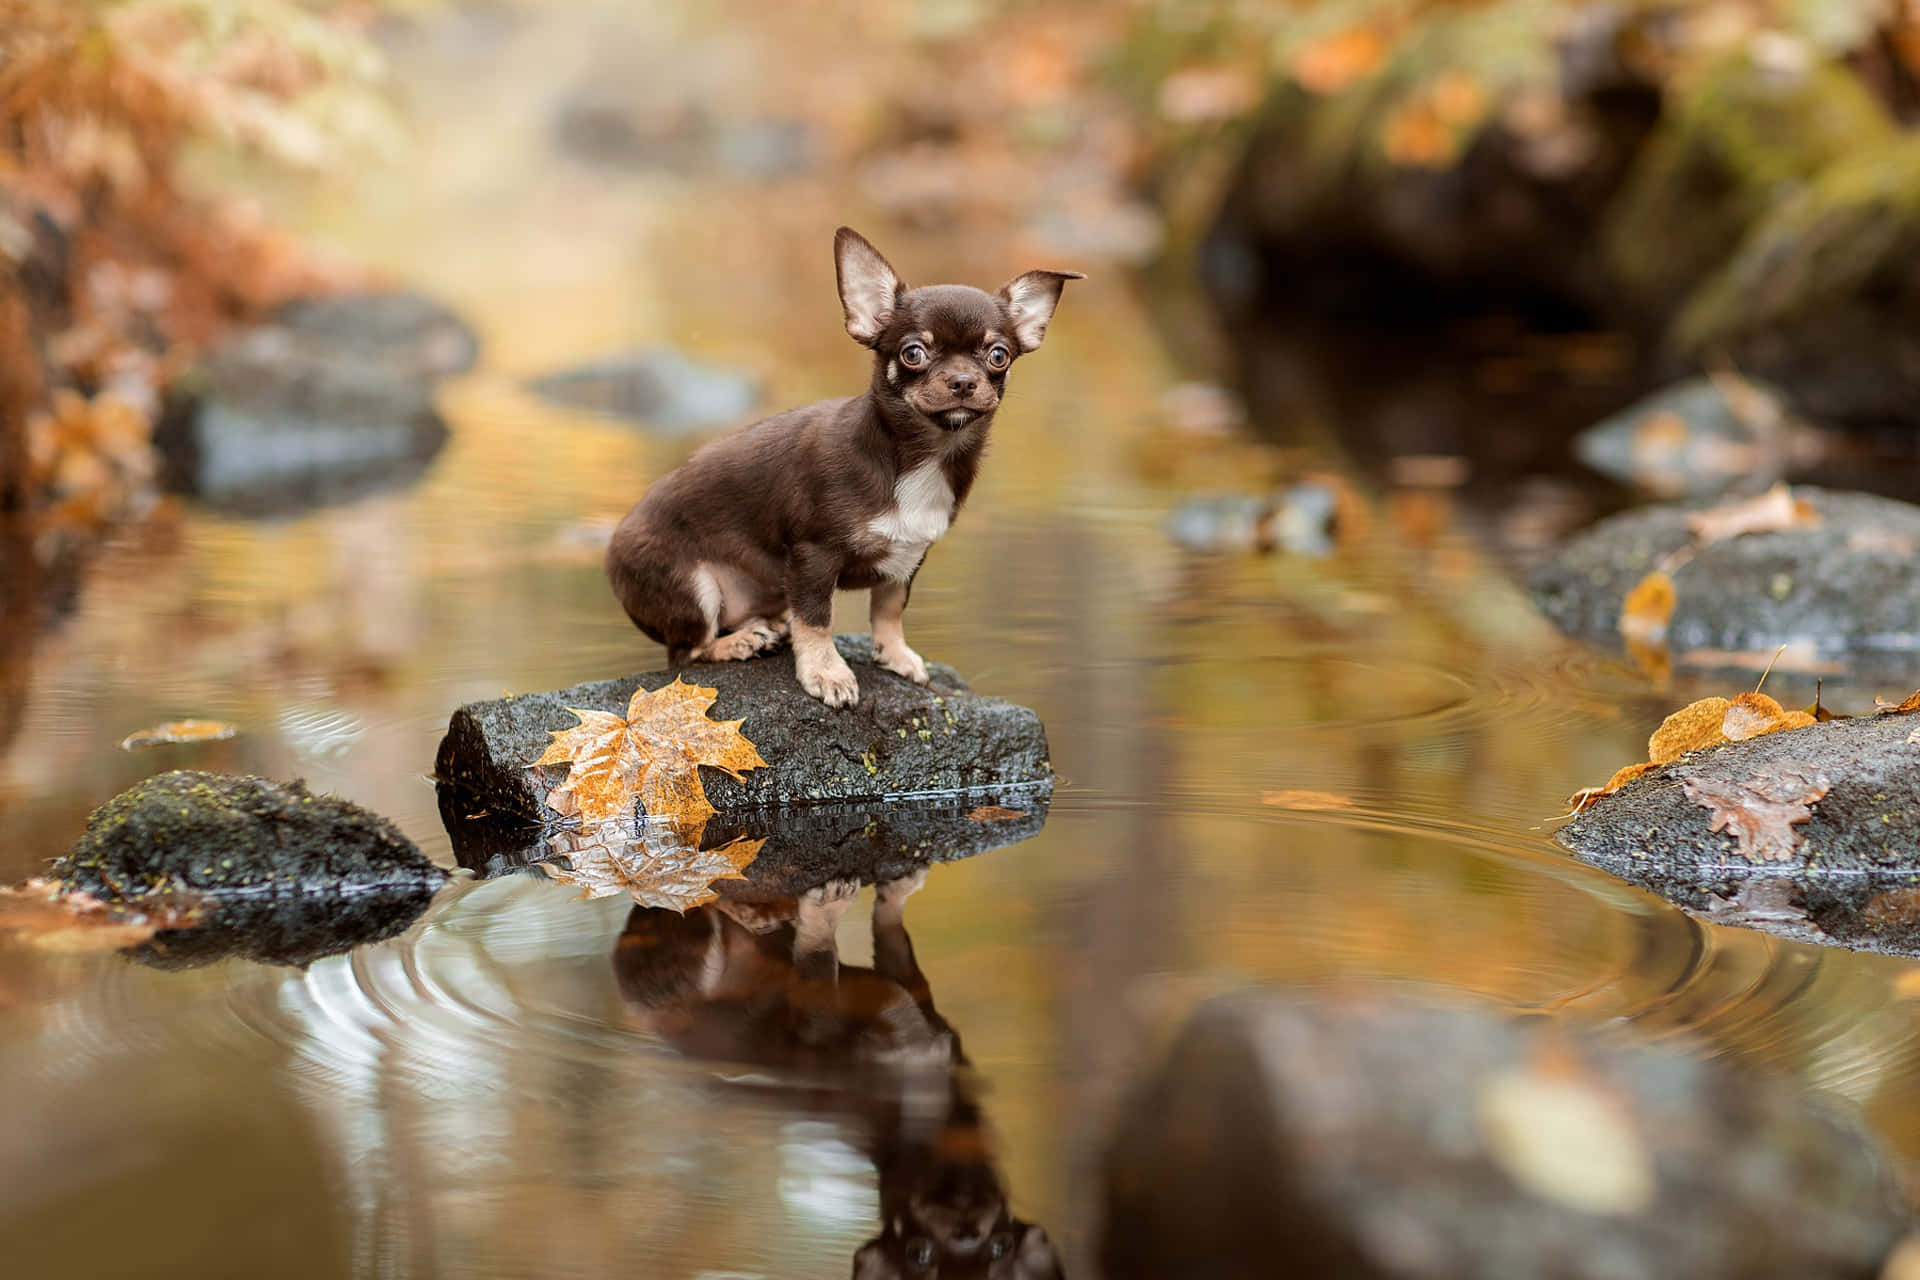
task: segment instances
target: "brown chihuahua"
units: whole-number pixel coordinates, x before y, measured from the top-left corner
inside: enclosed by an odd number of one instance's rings
[[[742,660],[773,647],[791,632],[799,681],[807,693],[836,708],[857,702],[858,682],[832,642],[834,590],[871,588],[871,629],[879,665],[919,684],[928,683],[924,661],[906,643],[901,622],[913,580],[929,547],[945,533],[973,483],[1012,362],[1040,347],[1065,282],[1081,273],[1037,269],[1016,277],[994,294],[958,284],[908,288],[872,244],[843,226],[834,239],[838,285],[849,335],[876,352],[871,386],[861,395],[817,403],[780,414],[710,443],[652,486],[616,528],[605,562],[614,592],[638,628],[667,647],[669,662]]]

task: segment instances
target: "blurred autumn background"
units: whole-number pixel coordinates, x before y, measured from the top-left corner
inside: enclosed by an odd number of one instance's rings
[[[1565,795],[1629,762],[1698,672],[1636,672],[1556,636],[1513,577],[1576,529],[1630,502],[1773,474],[1912,496],[1920,391],[1920,4],[1912,0],[1297,0],[1293,3],[685,0],[0,0],[0,880],[25,879],[72,843],[92,807],[163,766],[301,776],[392,816],[442,863],[453,861],[424,773],[456,704],[657,666],[660,655],[617,615],[597,567],[611,521],[706,434],[863,384],[867,365],[842,332],[828,245],[843,221],[872,237],[909,281],[995,284],[1030,266],[1078,269],[1043,351],[1020,365],[979,490],[915,590],[916,646],[1044,715],[1064,785],[1047,829],[1027,845],[937,871],[915,906],[927,974],[986,1079],[1016,1194],[1072,1248],[1092,1215],[1084,1172],[1129,1063],[1194,998],[1250,980],[1332,983],[1363,976],[1473,991],[1527,1009],[1689,1029],[1849,1099],[1910,1157],[1920,1153],[1913,966],[1700,926],[1554,854],[1540,828]],[[547,1226],[517,1234],[432,1160],[400,1159],[360,1209],[362,1230],[456,1265],[460,1247],[530,1275],[555,1237],[587,1241],[609,1273],[637,1243],[664,1265],[749,1266],[762,1202],[661,1172],[769,1140],[751,1104],[701,1127],[709,1097],[679,1078],[690,1100],[627,1174],[569,1186],[572,1129],[535,1107],[505,1127],[519,1171],[473,1173]],[[511,1088],[549,1096],[526,1057],[552,1011],[603,1018],[613,915],[576,947],[580,919],[545,901],[521,916],[553,952],[454,931],[523,1025],[461,1043]],[[225,1008],[213,982],[137,972],[103,1002],[84,974],[0,969],[0,1009],[62,1008],[98,1057],[62,1089],[118,1079],[115,1017]],[[383,1114],[395,1149],[436,1149],[406,1108],[436,1094],[450,1050],[416,1045],[298,1125],[266,1106],[241,1138],[353,1148],[341,1107]],[[1750,432],[1718,447],[1685,415],[1588,435],[1646,392],[1706,373]],[[168,1038],[140,1043],[142,1080],[257,1079],[212,1050]],[[139,728],[191,715],[232,723],[236,738],[129,754],[114,745]],[[262,1019],[298,1066],[337,1028],[311,1009],[299,1026]],[[646,1066],[599,1104],[645,1128]],[[850,1251],[868,1230],[866,1203],[817,1229]],[[715,1171],[772,1201],[781,1165]],[[608,1203],[621,1195],[676,1209],[618,1225]],[[478,1082],[463,1102],[490,1124],[500,1095]],[[475,900],[527,899],[551,886],[518,882]]]

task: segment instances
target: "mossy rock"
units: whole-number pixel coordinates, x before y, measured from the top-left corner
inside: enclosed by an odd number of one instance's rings
[[[448,877],[388,820],[335,796],[313,795],[301,782],[281,783],[254,776],[175,771],[149,778],[93,811],[81,839],[52,868],[63,888],[84,891],[109,901],[134,903],[158,895],[189,897],[205,904],[202,923],[194,929],[165,931],[139,951],[141,958],[171,968],[241,954],[275,963],[299,964],[397,933],[416,919]]]
[[[1743,241],[1730,261],[1692,297],[1673,326],[1669,345],[1683,358],[1727,356],[1745,373],[1780,385],[1798,408],[1820,421],[1853,426],[1920,426],[1920,298],[1920,138],[1911,137],[1859,150],[1763,219]]]
[[[1884,714],[1824,723],[1716,746],[1660,766],[1593,804],[1556,832],[1556,841],[1584,862],[1649,890],[1710,922],[1752,928],[1798,941],[1911,957],[1920,955],[1920,741],[1920,714]],[[1734,831],[1713,829],[1714,808],[1689,794],[1691,788],[1735,795],[1752,780],[1787,773],[1822,777],[1828,786],[1791,827],[1797,840],[1787,857],[1768,860],[1748,856]]]
[[[1561,630],[1616,651],[1624,647],[1619,626],[1626,596],[1655,570],[1667,569],[1677,600],[1666,630],[1666,644],[1681,663],[1710,669],[1762,667],[1782,644],[1864,680],[1900,685],[1920,662],[1920,507],[1876,496],[1795,486],[1792,496],[1810,506],[1818,522],[1698,544],[1687,518],[1714,503],[1660,503],[1608,518],[1576,537],[1533,573],[1528,586],[1535,603]]]
[[[471,704],[454,711],[436,757],[435,775],[442,787],[456,792],[465,811],[497,824],[538,826],[558,819],[544,799],[567,774],[567,765],[535,766],[557,732],[578,726],[574,708],[624,714],[636,689],[658,690],[680,678],[718,693],[708,715],[715,721],[744,720],[742,731],[767,763],[737,779],[710,767],[700,774],[707,798],[723,819],[752,811],[943,796],[990,795],[1013,789],[1050,792],[1053,780],[1044,728],[1035,711],[973,692],[951,667],[929,661],[930,686],[918,686],[876,665],[869,636],[840,635],[835,643],[858,677],[861,697],[854,707],[832,710],[800,689],[790,648],[745,662],[705,663]]]
[[[1748,230],[1773,207],[1809,183],[1831,165],[1864,147],[1878,147],[1895,137],[1895,125],[1855,74],[1839,63],[1809,60],[1801,66],[1782,66],[1744,50],[1722,61],[1669,105],[1656,132],[1638,157],[1626,186],[1608,212],[1604,234],[1607,263],[1616,277],[1651,314],[1665,316],[1730,256]]]

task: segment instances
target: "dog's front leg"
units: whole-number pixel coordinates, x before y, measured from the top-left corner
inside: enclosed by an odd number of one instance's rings
[[[876,657],[881,666],[917,684],[928,685],[929,678],[924,661],[904,640],[903,615],[909,598],[911,583],[888,580],[873,587],[870,596],[870,619]]]
[[[833,643],[833,594],[839,577],[839,558],[814,544],[795,545],[788,557],[788,593],[797,678],[805,691],[832,708],[850,706],[858,701],[858,682]]]

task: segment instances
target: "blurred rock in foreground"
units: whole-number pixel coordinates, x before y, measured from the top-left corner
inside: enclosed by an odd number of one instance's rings
[[[1865,1136],[1796,1086],[1666,1048],[1642,1048],[1472,1009],[1430,1009],[1381,997],[1321,1002],[1258,994],[1205,1005],[1182,1032],[1165,1063],[1124,1110],[1107,1163],[1102,1269],[1113,1280],[1174,1276],[1213,1280],[1296,1274],[1362,1280],[1712,1280],[1788,1276],[1811,1280],[1872,1280],[1906,1225],[1888,1165]]]

